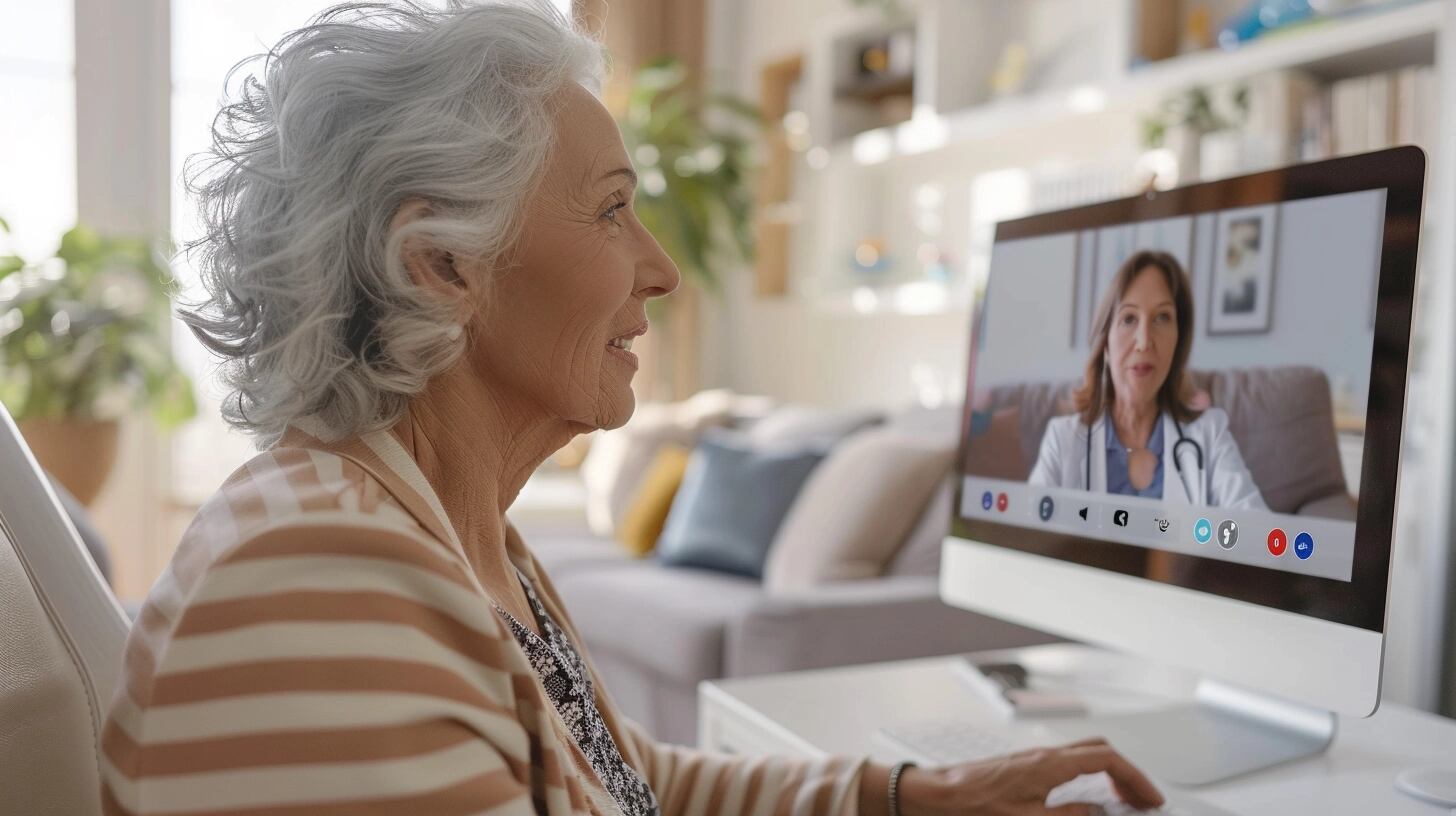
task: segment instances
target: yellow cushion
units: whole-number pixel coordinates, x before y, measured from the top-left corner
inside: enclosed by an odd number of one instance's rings
[[[659,448],[634,494],[616,531],[616,539],[633,555],[643,557],[652,552],[662,531],[674,498],[683,478],[691,453],[689,447],[667,444]]]

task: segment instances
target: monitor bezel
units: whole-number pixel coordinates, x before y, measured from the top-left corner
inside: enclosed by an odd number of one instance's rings
[[[1283,572],[1185,554],[1169,554],[1176,560],[1203,568],[1181,572],[1225,576],[1246,574],[1259,580],[1219,583],[1217,592],[1197,581],[1149,578],[1130,571],[1109,570],[1106,564],[1146,551],[1144,547],[961,516],[978,340],[983,316],[978,305],[973,308],[951,530],[951,536],[1237,600],[1379,632],[1384,630],[1412,322],[1426,160],[1420,148],[1405,146],[1354,156],[1324,160],[1026,217],[997,224],[994,242],[1013,240],[1238,208],[1382,189],[1387,190],[1359,500],[1357,511],[1354,568],[1349,582]],[[1320,595],[1321,609],[1316,613],[1295,603],[1286,592],[1273,597],[1259,590],[1273,573],[1281,580],[1307,582]],[[1074,542],[1087,560],[1066,557],[1068,542]]]

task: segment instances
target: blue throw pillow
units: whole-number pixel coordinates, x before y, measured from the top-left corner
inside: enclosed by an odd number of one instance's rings
[[[809,475],[826,454],[818,450],[757,450],[725,434],[705,436],[695,448],[656,548],[660,561],[668,565],[697,567],[760,578],[769,549],[780,525]]]

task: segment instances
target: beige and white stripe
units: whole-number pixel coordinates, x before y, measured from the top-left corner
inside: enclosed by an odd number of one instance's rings
[[[329,445],[297,428],[278,445],[241,468],[199,513],[166,571],[153,588],[128,642],[123,682],[103,735],[103,810],[112,816],[286,816],[618,813],[550,704],[523,652],[502,624],[465,558],[463,546],[425,478],[396,438],[384,432]],[[845,759],[817,762],[717,756],[657,743],[616,711],[597,677],[598,705],[626,760],[646,778],[668,816],[854,814],[861,763]],[[513,530],[508,530],[508,553],[577,646],[582,643],[550,582]]]

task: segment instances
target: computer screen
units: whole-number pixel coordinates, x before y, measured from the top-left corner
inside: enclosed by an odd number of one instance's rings
[[[1401,423],[1422,161],[1417,150],[1387,151],[1385,161],[1328,162],[1317,172],[1296,168],[1008,222],[998,227],[986,288],[974,321],[953,533],[961,537],[1376,630],[1382,629]],[[1398,372],[1399,383],[1380,380],[1383,371]]]

